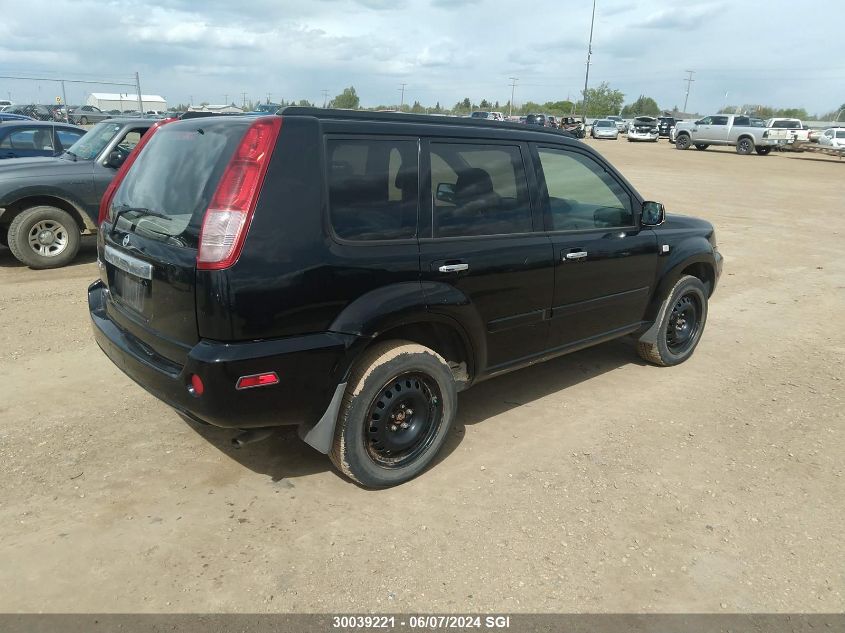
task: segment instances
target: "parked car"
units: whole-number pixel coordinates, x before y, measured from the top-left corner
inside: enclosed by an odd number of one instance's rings
[[[607,119],[599,119],[592,124],[591,135],[594,139],[618,139],[619,131],[614,121]]]
[[[55,158],[22,158],[0,161],[0,243],[9,247],[15,257],[27,266],[38,269],[64,266],[74,258],[79,248],[81,234],[95,234],[100,199],[119,168],[155,121],[145,119],[118,119],[100,123],[91,129],[60,156]]]
[[[658,127],[659,137],[669,138],[671,130],[675,125],[679,121],[673,117],[669,116],[659,116],[658,119]]]
[[[81,125],[86,125],[90,123],[97,123],[112,118],[111,114],[102,111],[95,106],[89,105],[83,105],[73,110],[70,114],[70,122]]]
[[[845,127],[838,127],[836,128],[829,128],[825,130],[819,136],[818,142],[820,145],[829,146],[837,148],[841,148],[845,147]]]
[[[31,104],[27,105],[16,105],[5,111],[5,113],[22,115],[30,118],[34,120],[49,121],[54,120],[51,110],[48,106],[36,104]]]
[[[603,118],[613,121],[617,128],[620,133],[626,133],[629,125],[623,120],[621,116],[615,115],[609,115]]]
[[[86,130],[73,125],[34,121],[15,121],[0,124],[0,159],[9,159],[25,157],[57,156],[70,147],[85,134]]]
[[[8,112],[0,112],[0,123],[7,121],[31,121],[36,120],[31,117],[25,115]]]
[[[526,117],[525,124],[539,126],[544,127],[548,127],[548,122],[544,114],[528,114]]]
[[[711,145],[734,146],[738,154],[747,155],[755,151],[761,155],[767,155],[780,141],[769,137],[770,130],[753,125],[749,116],[745,115],[712,115],[693,122],[680,122],[675,127],[676,148],[684,150],[694,145],[697,150],[705,150]]]
[[[498,121],[504,121],[504,117],[502,113],[498,112],[488,111],[474,111],[470,114],[470,118],[479,119],[491,120]]]
[[[635,117],[627,132],[627,138],[629,142],[642,141],[657,142],[659,138],[658,120],[654,117],[646,116]]]
[[[555,115],[545,114],[548,126],[554,128],[558,128],[560,121]]]
[[[276,425],[298,425],[304,441],[330,457],[340,471],[366,487],[388,487],[412,479],[430,465],[448,437],[457,412],[457,392],[488,378],[606,340],[632,335],[643,358],[656,365],[675,365],[690,358],[705,328],[708,302],[723,268],[711,223],[695,218],[665,215],[662,204],[647,201],[597,152],[557,130],[434,116],[288,107],[281,116],[212,118],[164,122],[131,159],[102,203],[98,248],[101,278],[88,288],[88,302],[95,339],[106,355],[128,376],[188,418],[245,431],[234,440],[241,445],[268,435]]]

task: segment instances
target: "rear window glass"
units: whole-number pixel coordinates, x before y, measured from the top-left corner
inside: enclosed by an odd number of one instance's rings
[[[115,194],[110,209],[111,218],[119,211],[119,227],[125,230],[130,228],[153,238],[174,239],[180,245],[196,247],[203,217],[224,169],[248,125],[248,121],[223,121],[195,120],[188,125],[171,124],[158,130],[138,157]]]
[[[835,138],[840,138],[845,139],[845,130],[840,130],[835,132]]]
[[[413,238],[416,234],[418,201],[418,143],[414,140],[327,139],[330,214],[332,225],[338,237],[349,240],[385,240]]]

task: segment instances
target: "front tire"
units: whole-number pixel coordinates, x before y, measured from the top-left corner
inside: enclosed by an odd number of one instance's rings
[[[75,258],[80,246],[80,231],[73,217],[65,211],[59,208],[45,205],[33,207],[25,210],[12,220],[8,232],[8,246],[17,260],[33,269],[45,269],[63,267]]]
[[[677,149],[682,150],[686,150],[690,147],[691,143],[690,137],[685,134],[677,136],[675,145]]]
[[[82,125],[87,125],[88,123],[88,119],[86,116],[82,116],[81,118],[80,116],[79,123]]]
[[[750,155],[754,151],[755,147],[752,139],[747,137],[743,137],[738,140],[736,148],[736,152],[741,155]]]
[[[706,322],[708,310],[707,291],[702,281],[695,276],[685,275],[680,278],[671,291],[658,312],[659,324],[655,343],[638,342],[638,353],[644,360],[659,366],[673,366],[686,361],[693,353],[702,335]]]
[[[330,457],[335,466],[348,477],[368,488],[385,488],[403,483],[415,477],[429,466],[446,440],[457,410],[457,389],[450,367],[439,354],[421,345],[405,341],[387,341],[376,345],[366,351],[353,370],[339,415]]]

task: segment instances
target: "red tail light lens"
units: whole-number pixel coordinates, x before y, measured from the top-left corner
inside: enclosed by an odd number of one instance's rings
[[[239,378],[236,384],[236,389],[241,390],[256,387],[275,385],[279,383],[279,376],[274,372],[269,372],[260,374],[245,376]]]
[[[100,203],[98,218],[98,227],[108,218],[108,211],[115,193],[132,165],[140,154],[143,149],[158,129],[165,125],[174,121],[176,119],[167,119],[155,123],[141,138],[137,145],[118,170],[116,175],[106,189]]]
[[[235,263],[240,255],[269,163],[282,123],[281,116],[260,117],[249,127],[224,172],[204,217],[201,229],[196,268],[209,270],[224,269]]]

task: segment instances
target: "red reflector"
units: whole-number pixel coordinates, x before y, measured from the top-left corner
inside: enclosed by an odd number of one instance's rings
[[[279,376],[274,372],[264,373],[240,377],[237,382],[236,387],[239,390],[257,387],[273,385],[279,383]]]
[[[204,385],[201,379],[198,375],[192,373],[191,378],[191,386],[193,395],[200,396],[204,393]]]
[[[200,234],[197,261],[197,269],[214,270],[228,268],[236,262],[240,255],[269,163],[282,123],[282,118],[277,116],[258,118],[247,130],[221,178],[204,216]]]

